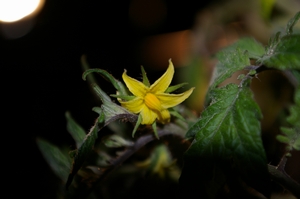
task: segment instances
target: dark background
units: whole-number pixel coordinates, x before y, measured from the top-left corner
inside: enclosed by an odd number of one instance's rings
[[[158,25],[148,28],[135,26],[129,18],[130,1],[111,1],[107,0],[95,1],[70,1],[52,0],[46,2],[40,13],[36,16],[32,30],[21,38],[7,38],[3,33],[0,37],[0,53],[2,104],[2,156],[1,160],[4,188],[5,198],[27,197],[34,198],[53,198],[55,195],[54,191],[59,181],[53,174],[36,146],[36,138],[41,137],[59,146],[65,145],[73,148],[74,144],[66,130],[66,121],[64,115],[66,111],[70,111],[74,118],[87,130],[92,124],[97,115],[90,110],[97,104],[87,82],[81,79],[82,72],[80,58],[84,53],[91,67],[105,69],[114,74],[115,77],[121,77],[124,68],[131,68],[139,75],[139,65],[145,64],[142,59],[136,58],[136,46],[140,40],[150,35],[187,29],[193,26],[196,12],[206,5],[206,2],[189,0],[175,2],[171,0],[164,1],[167,10],[165,18]],[[155,12],[155,7],[150,10],[150,14]],[[136,9],[142,13],[148,10]]]

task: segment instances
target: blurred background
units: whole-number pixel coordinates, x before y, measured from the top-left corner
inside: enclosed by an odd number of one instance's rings
[[[88,131],[97,116],[91,109],[99,104],[86,82],[81,79],[82,70],[80,59],[84,54],[91,68],[104,68],[120,80],[124,69],[128,69],[128,74],[133,77],[140,77],[140,65],[144,66],[152,82],[164,72],[171,57],[176,68],[175,81],[189,82],[189,86],[196,86],[195,94],[187,103],[198,115],[203,109],[204,97],[215,61],[212,57],[218,50],[245,36],[249,36],[266,45],[270,36],[277,31],[283,30],[287,22],[300,8],[300,0],[248,0],[244,1],[228,0],[196,1],[192,0],[178,1],[164,0],[90,1],[86,0],[68,1],[49,0],[33,1],[32,7],[29,1],[10,1],[11,5],[5,4],[6,1],[0,1],[0,65],[2,70],[1,87],[2,92],[3,128],[2,173],[5,177],[4,188],[9,191],[5,198],[14,198],[21,193],[32,198],[54,198],[57,185],[60,181],[53,174],[36,146],[36,138],[41,137],[59,146],[66,146],[74,150],[75,144],[66,130],[65,112],[70,111],[74,118]],[[258,93],[264,93],[262,100],[257,98],[265,114],[270,113],[269,119],[264,121],[263,128],[266,138],[274,137],[274,125],[279,114],[290,101],[292,90],[286,79],[279,74],[274,75],[261,74],[258,88],[252,88]],[[276,164],[279,156],[276,144],[271,142],[266,145],[269,150],[268,155],[269,160]],[[299,179],[298,162],[291,164],[290,175]],[[110,93],[115,92],[111,85],[99,78],[100,86]],[[23,16],[7,16],[7,14],[23,13],[22,9],[28,7],[38,9],[24,18],[31,11],[25,11]],[[274,99],[275,92],[279,97],[270,103],[269,99]],[[263,89],[271,92],[266,94]],[[293,156],[299,157],[299,153]]]

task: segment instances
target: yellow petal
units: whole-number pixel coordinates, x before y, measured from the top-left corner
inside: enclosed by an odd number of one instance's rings
[[[156,119],[158,117],[157,114],[146,106],[143,106],[143,107],[140,113],[142,116],[142,120],[141,124],[151,125]]]
[[[130,77],[126,74],[126,70],[125,70],[122,76],[123,79],[127,87],[132,94],[138,97],[139,97],[143,98],[146,93],[149,89],[148,87],[147,87],[141,82],[135,79]]]
[[[144,102],[142,98],[136,97],[135,99],[128,101],[122,101],[122,100],[118,98],[119,103],[120,101],[121,106],[125,108],[131,112],[134,113],[138,113],[142,110],[143,106],[145,106]]]
[[[153,93],[162,93],[166,91],[166,90],[169,86],[172,80],[174,73],[174,68],[173,64],[170,58],[169,63],[169,65],[167,71],[157,80],[150,86],[150,91]]]
[[[147,93],[144,98],[144,102],[147,107],[151,109],[156,111],[160,111],[161,109],[161,104],[157,97],[153,94],[151,93]]]
[[[175,106],[181,103],[190,96],[194,89],[194,87],[185,92],[180,94],[172,94],[164,93],[156,94],[156,97],[160,100],[162,108],[167,109]]]
[[[165,110],[164,110],[160,112],[159,111],[158,117],[158,121],[162,123],[163,124],[169,123],[170,121],[170,116],[171,118],[170,113],[166,108]]]

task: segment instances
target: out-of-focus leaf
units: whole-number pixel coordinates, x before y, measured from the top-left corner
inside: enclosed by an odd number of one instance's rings
[[[291,18],[287,24],[286,30],[286,34],[288,35],[293,33],[293,28],[296,23],[297,23],[300,18],[300,12],[299,12],[297,13],[296,13],[294,17],[292,19]]]
[[[67,189],[70,185],[74,177],[86,159],[90,154],[94,146],[96,140],[98,136],[98,132],[104,125],[104,121],[105,117],[104,114],[101,114],[97,120],[94,125],[90,130],[90,131],[86,136],[82,144],[75,155],[71,172],[68,177],[67,184],[66,182],[66,187]]]
[[[282,130],[283,135],[279,135],[276,137],[278,141],[282,142],[286,144],[287,144],[287,152],[288,152],[294,149],[296,150],[300,150],[300,86],[297,87],[294,99],[295,104],[290,107],[290,113],[289,117],[287,117],[286,121],[288,122],[290,126],[288,127],[281,127],[281,132]]]
[[[185,163],[180,180],[181,184],[190,191],[196,194],[204,194],[204,198],[214,198],[220,189],[235,178],[239,178],[247,184],[267,196],[269,195],[269,182],[266,158],[260,134],[260,125],[261,113],[259,108],[253,99],[252,93],[248,85],[242,85],[228,84],[227,86],[211,90],[212,102],[202,114],[198,122],[193,125],[187,133],[186,137],[196,137],[185,155]]]
[[[227,47],[226,46],[226,50],[233,50],[240,49],[243,53],[243,51],[247,51],[248,53],[249,58],[256,59],[257,59],[264,55],[265,51],[265,47],[261,44],[257,42],[254,38],[246,37],[240,39],[231,45]]]
[[[79,125],[76,122],[71,116],[69,112],[67,112],[66,111],[65,116],[67,120],[67,128],[68,132],[69,132],[75,141],[76,143],[77,148],[79,148],[81,145],[86,135],[86,134],[83,128]]]
[[[37,140],[37,144],[42,154],[49,165],[56,175],[64,182],[66,182],[66,180],[69,174],[70,168],[71,159],[69,158],[68,154],[64,154],[58,147],[42,139],[38,138]]]
[[[120,136],[115,134],[111,135],[110,135],[106,137],[104,137],[102,141],[105,145],[106,146],[110,148],[128,147],[135,145],[134,144],[132,141],[127,140]]]
[[[273,8],[275,1],[276,0],[260,0],[261,6],[261,14],[263,18],[263,19],[268,20],[269,20],[271,16],[271,12]]]

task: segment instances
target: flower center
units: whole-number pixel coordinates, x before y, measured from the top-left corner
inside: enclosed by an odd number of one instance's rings
[[[160,111],[161,109],[161,104],[159,100],[155,95],[151,93],[147,93],[144,98],[144,101],[147,107],[153,110],[155,110]]]

